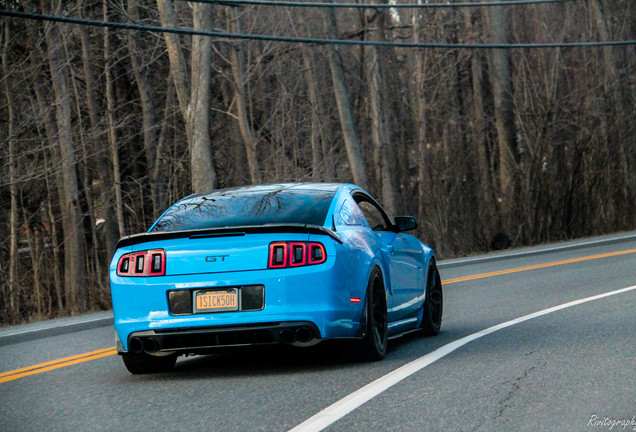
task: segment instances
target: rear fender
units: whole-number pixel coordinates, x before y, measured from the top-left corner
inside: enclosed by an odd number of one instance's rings
[[[362,303],[363,307],[362,312],[360,319],[360,331],[358,337],[363,339],[366,335],[367,331],[367,324],[368,314],[366,305],[368,300],[368,285],[373,271],[376,267],[379,271],[385,288],[385,300],[388,304],[389,298],[389,294],[386,288],[386,282],[385,273],[379,265],[373,265],[369,270],[367,277],[367,283],[365,287],[365,295],[361,303]]]

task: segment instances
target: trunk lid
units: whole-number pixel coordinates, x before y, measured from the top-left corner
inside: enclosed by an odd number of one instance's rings
[[[203,238],[191,237],[167,240],[161,246],[166,252],[166,275],[175,275],[242,271],[266,269],[268,264],[268,251],[269,241],[262,235],[236,236]]]
[[[117,248],[132,247],[132,252],[155,249],[165,250],[166,276],[176,275],[261,270],[268,268],[269,243],[273,242],[288,241],[308,241],[310,234],[327,235],[340,243],[343,241],[332,231],[324,227],[312,225],[288,224],[284,225],[268,225],[253,227],[222,228],[184,231],[145,233],[123,237],[118,243]]]

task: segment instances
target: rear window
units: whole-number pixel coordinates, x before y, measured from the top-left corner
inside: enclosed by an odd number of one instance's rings
[[[332,199],[336,191],[325,191],[301,189],[278,189],[265,191],[235,190],[221,190],[212,193],[196,195],[185,199],[172,206],[156,223],[152,228],[151,232],[246,226],[257,226],[267,224],[304,224],[323,225]]]

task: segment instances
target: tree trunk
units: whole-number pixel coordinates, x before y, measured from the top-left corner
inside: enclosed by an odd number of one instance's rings
[[[75,313],[86,310],[86,275],[83,218],[79,198],[79,184],[76,171],[76,160],[74,152],[73,132],[71,122],[71,96],[68,83],[69,77],[68,65],[64,59],[62,47],[65,43],[57,23],[52,23],[45,26],[48,59],[55,98],[58,135],[61,159],[61,168],[65,186],[61,204],[63,219],[65,242],[65,291],[68,308]],[[45,14],[50,13],[47,0],[41,0],[41,6]]]
[[[147,69],[143,62],[142,54],[138,46],[138,33],[130,31],[127,35],[128,37],[128,46],[133,73],[139,93],[142,110],[142,122],[143,128],[142,132],[147,169],[150,179],[150,196],[153,207],[152,220],[156,219],[163,211],[165,198],[163,195],[165,189],[163,184],[164,180],[161,175],[162,171],[152,169],[160,157],[157,144],[157,132],[158,126],[156,118],[156,112],[150,83],[147,77]],[[127,10],[130,17],[133,22],[139,22],[138,4],[137,0],[128,0]]]
[[[487,125],[486,121],[485,106],[483,87],[484,83],[483,68],[484,61],[483,52],[479,50],[473,50],[471,61],[472,93],[472,124],[471,130],[472,142],[476,149],[477,161],[477,172],[480,196],[477,197],[478,215],[480,220],[487,221],[491,219],[492,208],[495,201],[493,194],[494,190],[488,138],[486,132]],[[480,42],[473,36],[477,34],[473,26],[473,11],[467,7],[464,11],[464,25],[471,42],[475,43]],[[481,225],[483,235],[488,239],[492,238],[491,224],[487,222]]]
[[[387,92],[383,80],[383,74],[381,68],[380,53],[378,47],[368,47],[365,66],[368,85],[371,125],[371,137],[375,152],[378,156],[376,162],[376,170],[379,174],[380,187],[383,204],[390,214],[394,214],[398,209],[397,193],[392,173],[395,168],[393,161],[392,152],[395,152],[395,148],[391,148],[387,122],[388,122],[386,109],[387,103]],[[378,23],[375,29],[370,30],[371,39],[385,41],[384,21],[385,17],[383,10],[377,12],[376,19]]]
[[[192,138],[190,148],[192,179],[192,188],[194,192],[205,192],[215,189],[217,185],[217,176],[213,165],[210,139],[209,134],[210,104],[211,90],[210,84],[211,76],[211,50],[212,38],[204,36],[193,36],[192,39],[191,92],[189,112],[186,121]],[[208,4],[197,4],[192,4],[193,12],[193,24],[194,30],[212,30],[212,6]]]
[[[334,179],[333,168],[328,156],[326,132],[327,127],[325,127],[327,116],[318,95],[317,65],[311,49],[307,45],[303,44],[300,48],[303,61],[303,65],[308,97],[309,97],[310,121],[310,138],[312,158],[312,181],[330,181]],[[305,33],[310,35],[310,29],[305,20],[303,13],[296,13],[296,19]]]
[[[119,237],[123,237],[125,233],[121,173],[119,159],[118,140],[115,122],[116,98],[111,69],[111,60],[110,33],[109,28],[105,27],[103,43],[104,51],[104,73],[105,79],[107,110],[106,108],[109,146],[111,153],[111,158],[113,166],[113,177],[115,189],[115,203],[117,223],[119,233]],[[108,21],[108,2],[103,2],[103,15],[104,21]]]
[[[160,196],[162,197],[161,206],[162,211],[172,200],[168,196],[168,183],[163,181],[164,175],[159,173],[161,172],[163,166],[162,161],[162,156],[168,140],[168,136],[169,124],[167,120],[172,117],[172,112],[175,106],[176,99],[175,88],[172,78],[169,75],[166,81],[166,95],[161,126],[157,141],[156,152],[157,156],[152,165],[152,178],[158,179],[162,178]]]
[[[340,120],[347,155],[353,180],[357,185],[363,188],[369,188],[369,183],[365,166],[359,138],[356,129],[352,110],[347,89],[345,78],[344,68],[340,54],[338,45],[329,45],[327,48],[329,62]],[[325,13],[324,22],[328,38],[334,39],[338,39],[338,33],[335,15],[333,8],[329,8]]]
[[[36,319],[43,319],[43,310],[42,306],[43,302],[42,293],[41,266],[41,253],[42,249],[41,240],[41,227],[29,220],[30,218],[23,206],[23,225],[25,228],[25,232],[27,239],[27,243],[29,247],[29,254],[31,261],[32,284],[35,301]]]
[[[508,52],[503,49],[494,49],[490,51],[489,62],[490,80],[494,98],[495,119],[499,154],[499,171],[500,211],[503,223],[501,228],[511,235],[518,229],[516,213],[519,205],[520,180],[519,169],[520,156],[518,151],[515,132],[513,94],[511,77],[510,73]],[[496,44],[508,43],[506,25],[502,6],[488,7],[487,22],[490,34],[490,42]]]
[[[183,115],[186,119],[189,105],[190,89],[189,73],[188,75],[186,63],[182,50],[179,35],[170,33],[164,33],[164,37],[168,52],[170,63],[171,74],[174,81],[180,108]],[[157,4],[162,27],[177,27],[175,12],[173,8],[173,2],[169,0],[157,0]]]
[[[372,47],[370,55],[367,57],[368,77],[368,81],[370,85],[370,92],[369,99],[371,115],[372,138],[373,144],[379,156],[379,167],[381,187],[381,191],[383,203],[389,213],[394,214],[398,207],[397,202],[397,194],[392,175],[392,160],[390,144],[385,108],[385,103],[382,97],[382,89],[380,69],[378,58],[378,51],[376,47]]]
[[[45,128],[46,139],[41,145],[50,148],[50,162],[46,151],[43,149],[45,172],[56,172],[61,164],[60,151],[56,138],[58,135],[55,117],[52,111],[51,105],[43,93],[47,85],[44,81],[42,73],[36,72],[34,90],[38,107],[40,107],[39,115]],[[47,194],[47,211],[46,215],[51,225],[51,240],[53,252],[53,262],[52,269],[54,277],[54,288],[58,311],[63,312],[68,309],[64,297],[64,289],[62,262],[60,250],[62,242],[60,241],[59,228],[56,215],[54,213],[52,199],[55,195],[50,184],[50,178],[47,174],[45,179]],[[36,42],[38,38],[35,28],[30,27],[27,32],[30,44],[35,47],[31,55],[30,63],[36,71],[43,67],[44,57],[40,47]],[[55,174],[54,179],[57,196],[61,203],[64,192],[64,184],[62,176]]]
[[[86,100],[91,128],[90,139],[91,147],[96,166],[96,170],[100,185],[100,195],[102,208],[99,214],[105,220],[106,254],[108,260],[113,256],[118,238],[116,224],[112,216],[112,184],[109,173],[108,161],[102,150],[103,143],[97,138],[100,134],[99,115],[99,109],[96,94],[96,86],[92,66],[93,58],[91,54],[91,48],[88,29],[84,26],[79,27],[82,46],[82,60],[86,90]]]
[[[621,215],[631,213],[633,205],[628,189],[629,181],[628,163],[623,141],[615,132],[615,127],[607,125],[603,129],[607,130],[610,135],[601,138],[617,166],[617,180],[610,186],[617,192],[615,200],[619,208],[615,211],[619,220]],[[603,46],[604,80],[604,93],[610,95],[610,100],[612,105],[608,111],[610,118],[606,120],[606,116],[603,116],[603,123],[613,122],[618,117],[622,116],[628,111],[621,88],[617,70],[617,62],[614,52],[615,47]],[[592,0],[590,4],[601,40],[606,41],[611,40],[601,0]],[[630,226],[629,220],[626,224],[617,223],[616,228],[626,228]]]
[[[231,60],[235,94],[234,99],[235,99],[240,132],[245,146],[248,165],[252,184],[260,184],[261,178],[258,162],[256,144],[253,131],[249,120],[244,78],[244,58],[242,50],[244,46],[240,41],[233,41],[231,51]],[[232,23],[231,28],[234,33],[241,33],[240,18],[237,7],[228,7],[227,12],[228,18]]]
[[[307,91],[309,98],[310,119],[311,123],[310,139],[312,159],[312,171],[311,176],[313,181],[318,181],[323,177],[321,171],[321,166],[324,166],[325,155],[322,154],[321,147],[321,135],[320,131],[322,123],[320,119],[325,117],[319,113],[320,105],[317,98],[315,79],[311,59],[310,61],[311,53],[304,45],[301,47],[306,81],[307,85]]]
[[[415,90],[413,93],[415,99],[413,104],[415,117],[414,122],[416,126],[417,138],[417,180],[418,187],[417,212],[417,216],[420,221],[420,235],[422,235],[422,224],[427,215],[426,210],[426,193],[429,188],[426,163],[428,156],[427,127],[428,122],[426,109],[427,105],[427,100],[425,83],[426,65],[426,51],[423,49],[417,49],[414,54],[415,60],[414,72],[413,77]],[[420,42],[420,9],[415,9],[412,16],[413,38],[414,43]]]
[[[178,35],[165,33],[164,37],[167,45],[171,68],[171,74],[173,78],[181,110],[186,126],[186,136],[188,140],[190,153],[192,191],[197,192],[204,192],[216,188],[217,182],[217,176],[213,165],[211,148],[209,135],[211,55],[211,39],[206,36],[192,36],[192,48],[191,75],[187,75],[187,67]],[[212,30],[212,5],[196,3],[192,5],[193,11],[193,30]],[[161,20],[163,27],[176,27],[176,20],[174,10],[169,0],[157,0]]]
[[[10,234],[9,269],[8,292],[6,298],[8,301],[8,311],[7,315],[10,322],[18,316],[16,304],[18,298],[19,286],[19,278],[18,221],[18,205],[17,198],[18,194],[16,172],[16,152],[14,136],[14,128],[15,118],[13,100],[7,77],[9,76],[9,64],[8,55],[10,40],[9,22],[4,22],[4,41],[2,55],[2,67],[4,78],[4,89],[6,102],[8,133],[9,173],[10,213],[9,220]]]

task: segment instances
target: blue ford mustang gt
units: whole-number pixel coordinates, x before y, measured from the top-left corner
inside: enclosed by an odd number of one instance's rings
[[[302,347],[314,345],[324,340],[351,339],[358,355],[365,360],[379,360],[385,355],[388,339],[417,329],[431,336],[439,332],[442,319],[442,287],[433,251],[414,237],[403,232],[417,228],[415,217],[390,217],[365,190],[350,184],[296,183],[239,187],[192,195],[175,203],[144,233],[124,237],[119,242],[110,267],[110,279],[118,351],[130,373],[149,373],[171,370],[178,355],[208,353],[220,348],[267,344],[287,344]]]

